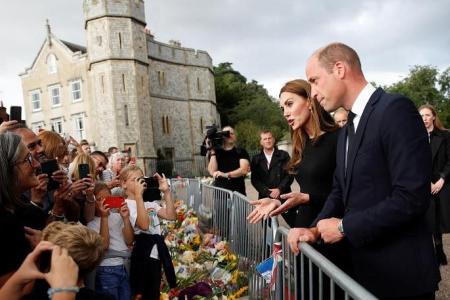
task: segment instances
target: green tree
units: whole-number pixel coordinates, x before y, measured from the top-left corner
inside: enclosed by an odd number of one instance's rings
[[[388,91],[404,95],[411,99],[415,104],[418,107],[424,104],[428,103],[434,106],[438,112],[438,114],[447,129],[450,124],[450,100],[449,96],[450,86],[450,68],[448,68],[440,74],[439,71],[436,67],[430,66],[420,66],[416,65],[410,69],[409,75],[400,81],[384,88]]]
[[[229,125],[234,126],[238,134],[238,139],[239,145],[249,151],[253,151],[259,148],[259,132],[262,130],[271,130],[278,141],[288,132],[288,127],[276,102],[273,98],[269,96],[266,89],[256,81],[247,82],[247,79],[238,72],[232,68],[231,63],[222,63],[215,67],[216,98],[218,110],[221,117],[222,125]]]

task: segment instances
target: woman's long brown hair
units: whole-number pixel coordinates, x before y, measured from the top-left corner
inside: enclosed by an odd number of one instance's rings
[[[307,101],[311,103],[311,115],[307,122],[311,124],[312,131],[312,139],[313,143],[316,143],[320,137],[322,131],[331,132],[337,130],[338,127],[331,115],[321,107],[317,100],[311,98],[311,89],[310,85],[307,81],[298,79],[287,82],[281,89],[279,95],[280,95],[284,92],[289,92],[297,95],[303,98]],[[295,168],[302,160],[307,137],[304,125],[295,131],[291,131],[291,135],[293,147],[290,161],[287,166],[287,170],[292,174],[295,174]]]

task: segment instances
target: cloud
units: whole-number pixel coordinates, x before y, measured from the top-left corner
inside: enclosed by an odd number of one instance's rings
[[[305,61],[314,50],[332,41],[343,41],[358,50],[367,78],[383,84],[388,84],[396,81],[407,74],[412,65],[432,65],[442,69],[449,67],[450,53],[449,17],[450,2],[446,0],[437,0],[430,2],[415,0],[406,1],[396,0],[349,0],[337,1],[327,0],[315,1],[226,0],[221,1],[201,0],[188,1],[182,0],[149,0],[145,2],[147,23],[158,41],[166,42],[171,39],[180,40],[183,46],[209,51],[214,63],[229,62],[246,77],[264,84],[272,96],[276,96],[283,83],[293,78],[304,78]],[[7,103],[21,99],[22,95],[17,75],[31,64],[45,36],[45,19],[49,17],[53,31],[59,38],[85,45],[82,1],[66,1],[50,0],[32,1],[18,0],[4,2],[0,14],[2,46],[0,50],[1,61],[0,88]]]

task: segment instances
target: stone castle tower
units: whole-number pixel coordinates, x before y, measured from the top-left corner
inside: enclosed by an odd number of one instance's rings
[[[41,129],[53,130],[61,135],[69,134],[78,140],[87,139],[95,149],[105,151],[113,145],[121,149],[131,149],[132,155],[137,157],[137,163],[148,172],[154,172],[157,160],[169,160],[170,169],[166,174],[199,175],[206,161],[200,155],[199,147],[203,140],[207,125],[221,123],[216,107],[214,77],[212,60],[207,52],[184,47],[178,41],[171,41],[167,44],[156,40],[146,27],[144,0],[84,0],[83,4],[85,21],[86,47],[63,40],[54,35],[47,23],[47,36],[31,66],[21,74],[27,124],[36,132]]]
[[[149,68],[148,55],[146,43],[144,2],[140,0],[136,1],[122,0],[84,0],[85,25],[87,45],[91,111],[97,120],[94,138],[99,148],[105,149],[111,145],[127,145],[134,147],[140,158],[145,159],[157,158],[153,140],[153,131],[151,117],[152,113],[149,90]]]

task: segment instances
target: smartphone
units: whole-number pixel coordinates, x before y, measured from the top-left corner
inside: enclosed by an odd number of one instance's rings
[[[52,177],[51,177],[54,172],[59,170],[59,167],[56,159],[52,159],[42,162],[41,163],[41,172],[47,174],[48,176],[49,182],[48,180],[47,190],[50,191],[59,188],[60,184],[60,183],[52,179]]]
[[[79,179],[87,178],[89,174],[89,165],[87,164],[79,164],[78,167]]]
[[[120,208],[123,204],[125,200],[124,197],[118,196],[109,196],[105,198],[104,204],[108,204],[108,208]]]
[[[51,263],[52,250],[48,250],[42,252],[39,257],[39,271],[43,272],[41,273],[46,273],[50,271]]]
[[[20,123],[22,119],[22,107],[20,106],[11,106],[10,111],[10,121],[15,120]]]
[[[143,200],[147,202],[151,202],[157,200],[161,200],[161,194],[159,188],[159,183],[156,177],[148,177],[144,176],[144,179],[147,185],[147,187],[143,195]]]

